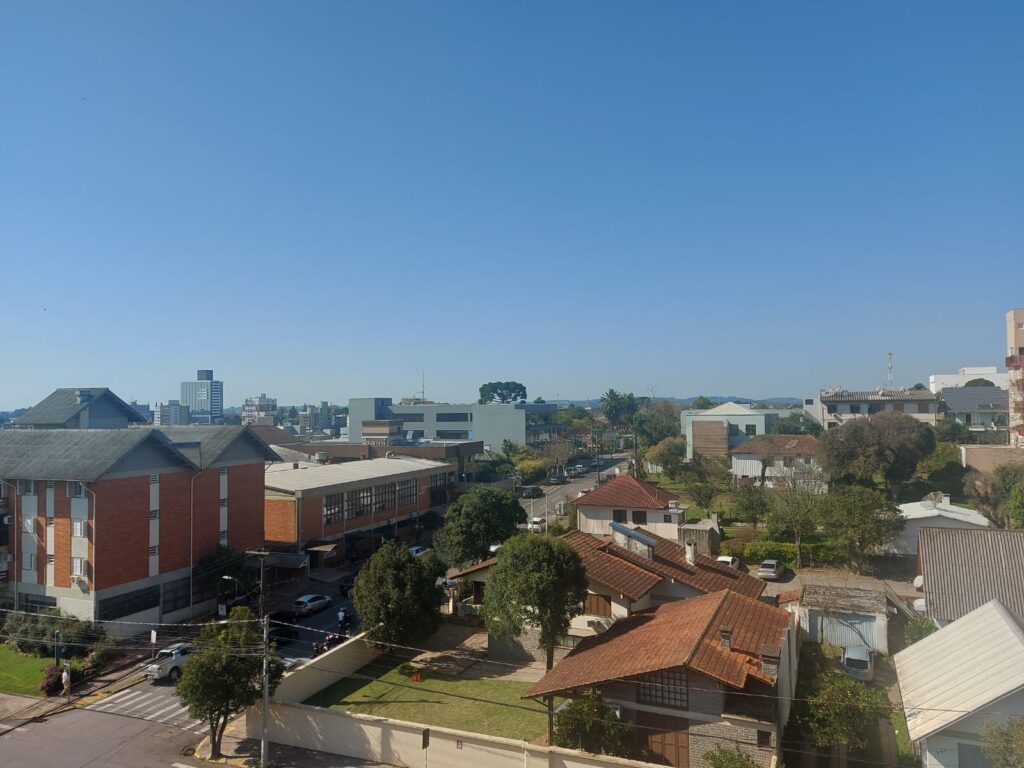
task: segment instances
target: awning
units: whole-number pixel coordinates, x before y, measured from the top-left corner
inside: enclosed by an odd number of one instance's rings
[[[290,569],[296,569],[305,568],[308,563],[308,556],[304,554],[275,552],[271,552],[266,558],[266,564],[269,566]]]
[[[333,553],[341,545],[338,543],[331,543],[329,544],[321,544],[309,547],[306,548],[305,552],[314,552]]]

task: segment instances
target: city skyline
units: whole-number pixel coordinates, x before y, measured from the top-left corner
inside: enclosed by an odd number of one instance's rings
[[[0,202],[7,214],[0,241],[4,264],[0,332],[18,354],[17,374],[0,383],[0,409],[25,408],[60,386],[109,386],[124,398],[153,402],[178,398],[178,383],[202,366],[216,368],[228,406],[264,390],[284,403],[414,394],[425,370],[428,398],[472,401],[480,383],[521,380],[534,398],[587,399],[609,388],[665,396],[717,393],[797,397],[833,384],[866,389],[886,382],[886,353],[895,352],[895,383],[905,386],[963,366],[1002,364],[1006,309],[1021,306],[1024,102],[1012,97],[1024,84],[1017,32],[1024,20],[1020,4],[828,7],[805,3],[784,14],[758,3],[737,8],[579,3],[504,6],[221,3],[205,7],[99,4],[0,8],[0,67],[20,75],[0,83],[8,113],[2,129],[9,152]]]

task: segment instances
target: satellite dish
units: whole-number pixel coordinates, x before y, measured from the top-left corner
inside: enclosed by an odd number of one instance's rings
[[[924,508],[932,509],[939,505],[943,500],[943,494],[940,492],[931,492],[925,496],[921,503]]]

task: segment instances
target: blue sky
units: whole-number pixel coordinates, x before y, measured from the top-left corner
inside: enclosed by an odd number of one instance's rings
[[[1019,3],[588,3],[343,3],[339,2],[7,3],[0,6],[0,336],[7,343],[0,409],[35,403],[56,386],[112,386],[122,397],[164,401],[198,368],[214,367],[229,404],[262,390],[288,403],[412,393],[425,369],[428,398],[467,400],[485,380],[521,380],[532,396],[588,398],[610,387],[646,394],[800,395],[827,386],[872,387],[884,382],[886,352],[895,352],[895,382],[908,386],[934,372],[1002,361],[1005,310],[1024,304],[1024,6]]]

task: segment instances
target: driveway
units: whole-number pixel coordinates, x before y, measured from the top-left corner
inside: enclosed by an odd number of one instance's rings
[[[846,568],[803,568],[798,573],[788,568],[781,582],[766,582],[765,595],[775,596],[783,592],[799,589],[804,585],[812,584],[826,586],[882,590],[888,585],[898,596],[913,599],[921,596],[914,588],[912,582],[893,579],[883,579],[865,575],[856,574]]]

